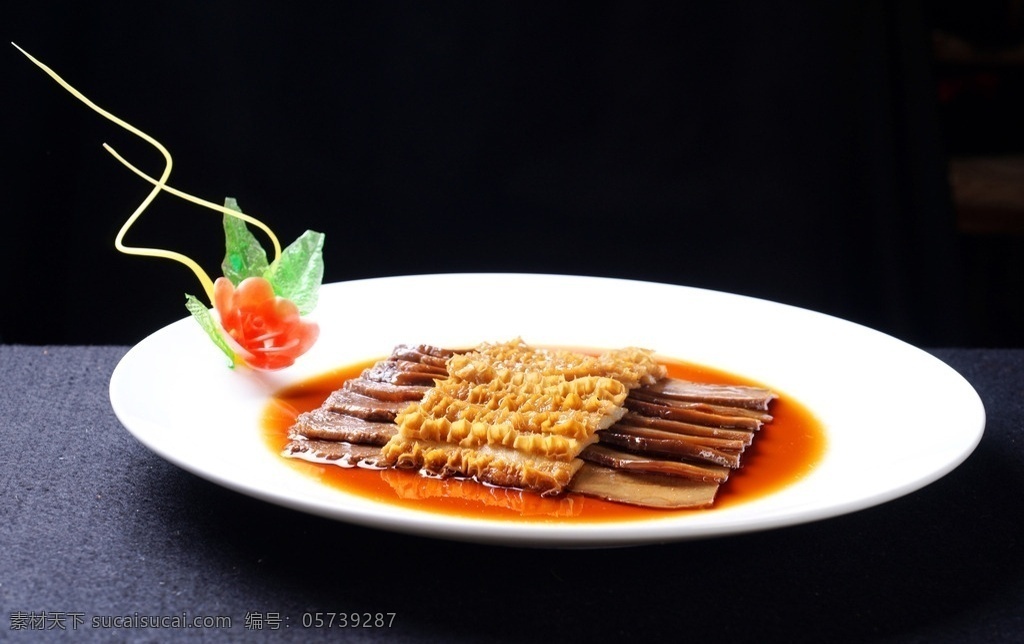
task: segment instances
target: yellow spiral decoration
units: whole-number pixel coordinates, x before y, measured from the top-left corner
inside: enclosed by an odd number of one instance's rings
[[[120,162],[137,175],[153,185],[153,189],[123,224],[115,238],[115,248],[122,253],[163,258],[179,262],[190,268],[199,280],[210,302],[213,302],[213,282],[209,276],[195,261],[181,253],[165,249],[130,246],[124,244],[124,236],[161,191],[166,192],[200,206],[238,218],[259,228],[266,234],[273,244],[275,260],[281,253],[281,243],[267,225],[253,217],[175,189],[167,184],[173,163],[170,153],[159,141],[113,114],[101,108],[72,86],[55,72],[16,44],[10,43],[67,91],[97,113],[147,142],[157,149],[165,159],[165,167],[159,178],[149,176],[127,161],[109,145],[104,142],[103,147]]]

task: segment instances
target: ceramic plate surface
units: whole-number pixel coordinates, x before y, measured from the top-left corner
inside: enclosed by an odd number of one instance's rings
[[[687,287],[603,278],[519,274],[445,274],[372,279],[324,285],[314,318],[322,328],[317,345],[291,368],[271,373],[226,368],[224,358],[191,319],[183,319],[152,334],[129,351],[111,374],[110,395],[115,415],[138,440],[160,456],[190,472],[241,493],[302,511],[366,526],[425,536],[488,543],[545,547],[619,546],[709,537],[774,528],[828,518],[876,505],[919,489],[951,471],[976,448],[985,427],[985,410],[976,392],[959,374],[931,355],[887,335],[841,319],[764,300]],[[267,448],[260,431],[261,416],[272,394],[281,388],[343,366],[388,355],[396,343],[465,346],[519,337],[531,344],[614,348],[633,345],[652,348],[662,355],[710,366],[748,377],[796,398],[824,424],[828,449],[817,467],[800,481],[773,494],[743,504],[646,521],[583,523],[524,523],[458,517],[406,509],[361,498],[312,480]]]

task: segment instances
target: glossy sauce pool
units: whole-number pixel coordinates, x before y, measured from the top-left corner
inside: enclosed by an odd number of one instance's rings
[[[665,510],[635,507],[572,494],[557,498],[543,498],[534,493],[489,486],[471,481],[429,478],[410,471],[348,468],[281,457],[292,467],[330,486],[382,503],[446,514],[496,520],[550,522],[596,522],[649,519],[697,512],[708,512],[746,502],[769,494],[797,481],[812,470],[824,454],[826,442],[822,425],[806,408],[782,392],[771,406],[772,422],[763,427],[743,454],[742,465],[719,490],[713,507],[709,509]],[[336,370],[277,392],[264,411],[262,432],[267,446],[279,455],[288,441],[287,432],[298,413],[319,407],[331,392],[375,362],[369,361]],[[707,367],[663,359],[670,376],[701,382],[765,386],[748,379]]]

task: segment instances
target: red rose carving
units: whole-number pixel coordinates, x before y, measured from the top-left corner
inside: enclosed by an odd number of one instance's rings
[[[246,364],[255,368],[269,370],[281,369],[290,365],[313,345],[320,333],[317,323],[302,320],[295,303],[275,295],[271,283],[260,277],[245,278],[236,288],[229,279],[220,276],[214,284],[214,306],[229,342]]]

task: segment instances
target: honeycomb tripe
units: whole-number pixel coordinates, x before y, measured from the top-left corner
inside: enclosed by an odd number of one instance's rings
[[[631,347],[593,355],[564,350],[533,348],[518,339],[506,343],[484,344],[474,350],[453,355],[446,363],[447,378],[438,380],[420,401],[408,405],[396,417],[398,431],[381,450],[381,464],[405,468],[416,468],[431,475],[471,477],[488,484],[531,489],[546,495],[562,492],[583,464],[579,453],[598,440],[597,432],[615,424],[625,413],[624,403],[630,389],[654,383],[665,376],[665,367],[655,361],[651,351]]]

